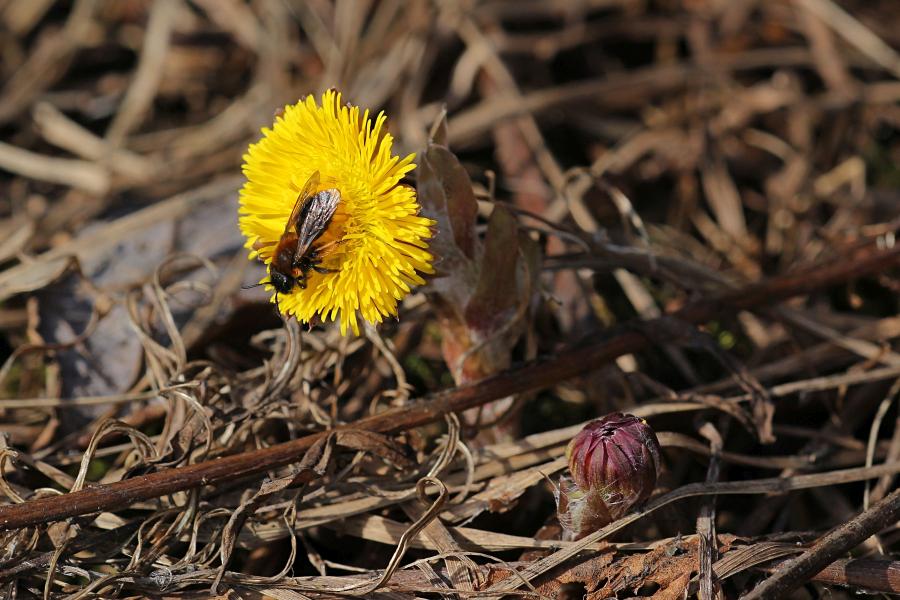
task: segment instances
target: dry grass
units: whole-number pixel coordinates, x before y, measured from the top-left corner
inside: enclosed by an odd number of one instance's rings
[[[14,598],[385,597],[608,597],[850,597],[861,591],[897,593],[900,448],[900,315],[898,274],[900,83],[900,7],[858,0],[506,1],[75,0],[0,1],[0,198],[0,560],[0,596]],[[348,339],[332,328],[280,322],[262,291],[240,288],[258,280],[263,268],[247,260],[236,225],[241,154],[280,106],[332,85],[355,104],[386,110],[401,153],[419,152],[414,180],[428,213],[444,218],[433,247],[440,277],[403,302],[399,321]],[[649,504],[578,542],[565,540],[554,517],[552,483],[566,467],[565,446],[584,421],[618,409],[648,418],[664,446],[665,470]]]

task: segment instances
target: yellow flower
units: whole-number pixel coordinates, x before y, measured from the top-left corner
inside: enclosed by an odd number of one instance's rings
[[[307,181],[318,171],[318,184],[312,192],[335,189],[341,194],[339,204],[325,231],[312,243],[325,274],[309,269],[305,289],[295,284],[289,293],[277,294],[277,305],[282,312],[306,323],[318,316],[322,321],[340,319],[342,334],[349,328],[359,335],[358,315],[370,323],[380,323],[385,316],[397,315],[397,304],[414,286],[426,283],[419,273],[433,273],[431,254],[427,251],[433,220],[418,216],[419,206],[414,189],[398,182],[415,167],[413,154],[401,159],[391,154],[393,137],[384,131],[386,116],[381,112],[372,123],[367,109],[361,116],[359,107],[341,105],[341,95],[331,89],[322,95],[320,106],[312,96],[286,108],[271,129],[263,128],[263,139],[250,146],[244,157],[243,172],[247,180],[240,193],[240,229],[247,239],[251,259],[260,258],[268,265],[271,276],[273,255],[299,195]],[[266,277],[267,290],[274,291]]]

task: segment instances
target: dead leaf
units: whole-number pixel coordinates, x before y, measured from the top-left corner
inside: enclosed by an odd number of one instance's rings
[[[468,298],[467,292],[474,287],[477,276],[474,262],[480,252],[480,247],[475,231],[477,204],[468,175],[453,154],[446,147],[431,145],[422,157],[418,179],[418,196],[422,205],[422,214],[437,222],[436,233],[429,247],[435,256],[438,274],[430,284],[432,289],[451,299],[455,305],[464,305]]]
[[[0,273],[0,302],[17,294],[31,292],[43,288],[60,278],[69,268],[76,264],[76,260],[70,256],[62,256],[45,261],[41,261],[11,269]]]
[[[340,446],[370,453],[383,459],[389,463],[399,468],[409,468],[415,465],[408,448],[385,435],[369,431],[354,429],[349,429],[335,432],[335,443]]]

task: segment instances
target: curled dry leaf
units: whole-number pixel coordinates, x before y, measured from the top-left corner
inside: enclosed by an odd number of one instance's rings
[[[226,569],[241,529],[248,518],[267,500],[291,487],[301,486],[324,474],[331,458],[335,440],[334,434],[321,438],[306,452],[298,465],[282,476],[264,481],[253,495],[244,501],[231,515],[222,533],[220,552],[221,565],[212,589],[217,587]]]
[[[335,432],[335,443],[343,447],[366,452],[379,457],[396,468],[409,468],[415,465],[409,448],[385,435],[360,429],[348,429]]]

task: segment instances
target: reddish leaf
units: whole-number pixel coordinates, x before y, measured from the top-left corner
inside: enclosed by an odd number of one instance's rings
[[[505,326],[508,320],[514,316],[520,302],[517,272],[520,259],[518,248],[518,230],[515,218],[509,210],[501,206],[496,206],[490,218],[481,264],[478,284],[474,294],[466,307],[465,318],[469,327],[487,335]]]

